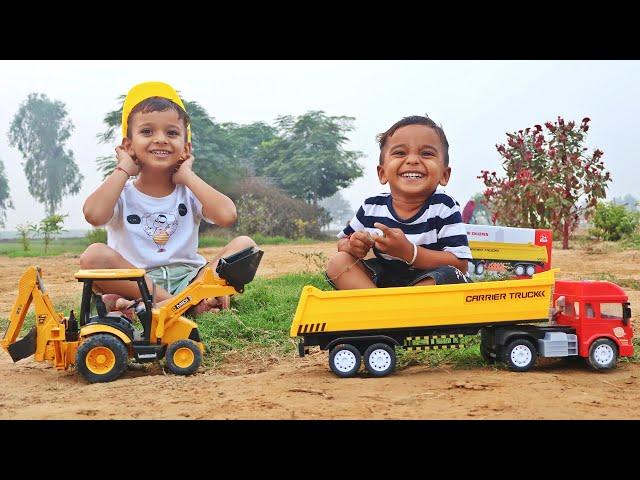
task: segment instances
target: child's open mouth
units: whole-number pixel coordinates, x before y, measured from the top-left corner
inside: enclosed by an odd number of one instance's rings
[[[425,178],[425,174],[418,172],[406,172],[399,175],[402,178],[410,182],[415,182],[419,181],[424,178]]]
[[[151,153],[156,156],[159,157],[163,157],[161,158],[167,157],[172,153],[166,150],[152,150]]]

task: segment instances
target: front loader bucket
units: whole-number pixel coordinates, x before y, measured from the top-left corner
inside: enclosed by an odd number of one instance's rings
[[[243,293],[244,285],[252,281],[254,277],[264,252],[255,247],[249,247],[227,257],[221,258],[216,268],[218,275],[230,285],[234,287],[239,293]]]
[[[17,341],[12,344],[8,345],[7,350],[13,361],[15,362],[28,357],[34,354],[36,350],[36,327],[34,326],[23,338]]]

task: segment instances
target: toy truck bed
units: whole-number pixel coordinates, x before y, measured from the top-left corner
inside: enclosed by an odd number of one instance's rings
[[[323,291],[311,286],[304,287],[290,331],[290,336],[314,337],[335,332],[397,331],[428,328],[548,321],[551,301],[551,290],[554,283],[555,269],[534,275],[531,279],[482,282],[448,285],[331,291]],[[305,337],[305,345],[310,345]]]

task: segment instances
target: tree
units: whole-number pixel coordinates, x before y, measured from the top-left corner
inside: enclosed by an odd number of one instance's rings
[[[10,145],[18,148],[24,158],[23,166],[29,185],[28,189],[31,195],[45,205],[48,214],[53,215],[67,194],[75,195],[79,192],[84,178],[80,173],[73,157],[73,152],[64,148],[73,128],[73,124],[67,117],[67,112],[64,103],[50,100],[45,94],[30,93],[14,117],[8,133]]]
[[[535,228],[550,228],[561,233],[563,250],[569,247],[569,235],[577,227],[580,217],[588,218],[592,215],[598,200],[606,196],[605,190],[611,179],[609,172],[605,171],[602,159],[603,151],[598,149],[588,155],[584,142],[590,119],[584,118],[579,127],[572,121],[567,123],[559,116],[558,122],[545,122],[546,133],[540,125],[507,134],[507,144],[497,144],[496,148],[502,159],[506,177],[498,177],[496,173],[482,170],[480,178],[487,188],[484,193],[485,198],[489,201],[493,220],[498,220],[505,225]]]
[[[40,222],[36,228],[37,232],[42,234],[43,236],[45,248],[45,255],[47,252],[49,243],[54,239],[57,234],[65,230],[63,228],[64,218],[68,216],[68,215],[53,214],[45,218]]]
[[[27,223],[17,225],[16,228],[19,233],[22,245],[25,252],[29,250],[30,242],[30,234],[38,232],[38,225],[34,224],[30,222],[25,222]]]
[[[4,168],[4,164],[0,159],[0,227],[4,227],[6,219],[6,210],[13,207],[10,197],[9,192],[10,191],[8,181],[5,172]]]
[[[273,178],[278,185],[295,198],[299,198],[316,205],[319,200],[331,196],[340,189],[348,186],[363,173],[362,167],[357,163],[357,159],[363,156],[361,152],[344,150],[344,145],[349,139],[344,135],[353,129],[353,118],[344,116],[336,117],[328,117],[321,111],[312,111],[295,118],[291,116],[281,116],[276,119],[276,125],[279,136],[269,141],[262,142],[256,164],[256,174]]]
[[[195,158],[194,169],[195,173],[208,183],[233,198],[238,197],[237,185],[253,168],[252,152],[257,150],[257,145],[264,137],[269,138],[269,129],[275,130],[260,122],[248,125],[237,125],[232,123],[218,124],[208,114],[204,108],[194,101],[188,101],[182,98],[191,121],[192,143]],[[105,131],[97,136],[99,143],[107,144],[115,140],[120,128],[122,105],[126,96],[122,95],[118,98],[119,108],[107,113],[103,120],[107,127]],[[98,169],[103,173],[103,178],[109,175],[114,169],[116,165],[115,154],[97,158]]]
[[[346,223],[352,218],[355,212],[347,200],[343,196],[339,191],[331,196],[324,199],[317,204],[329,213],[329,222],[337,224],[342,228],[344,227]]]

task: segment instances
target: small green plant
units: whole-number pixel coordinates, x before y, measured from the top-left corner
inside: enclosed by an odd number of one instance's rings
[[[595,238],[612,241],[619,241],[624,237],[632,234],[637,228],[640,222],[640,214],[629,210],[623,205],[619,205],[609,202],[602,202],[597,205],[593,221],[594,227],[588,231]]]
[[[290,253],[303,257],[307,261],[306,268],[306,272],[315,272],[319,270],[324,270],[328,261],[328,257],[322,252],[298,252],[290,251]],[[315,270],[313,267],[315,264]]]
[[[27,223],[17,225],[16,229],[19,233],[23,249],[25,252],[29,250],[30,244],[30,235],[37,232],[37,225],[30,222],[25,222]]]
[[[95,228],[88,231],[85,236],[89,244],[96,243],[107,243],[107,234],[106,229],[99,228]]]
[[[54,214],[45,218],[38,224],[37,228],[37,232],[42,234],[44,239],[45,255],[47,252],[50,241],[54,239],[56,235],[65,230],[63,228],[64,218],[68,216],[67,214],[63,215],[59,214]]]

